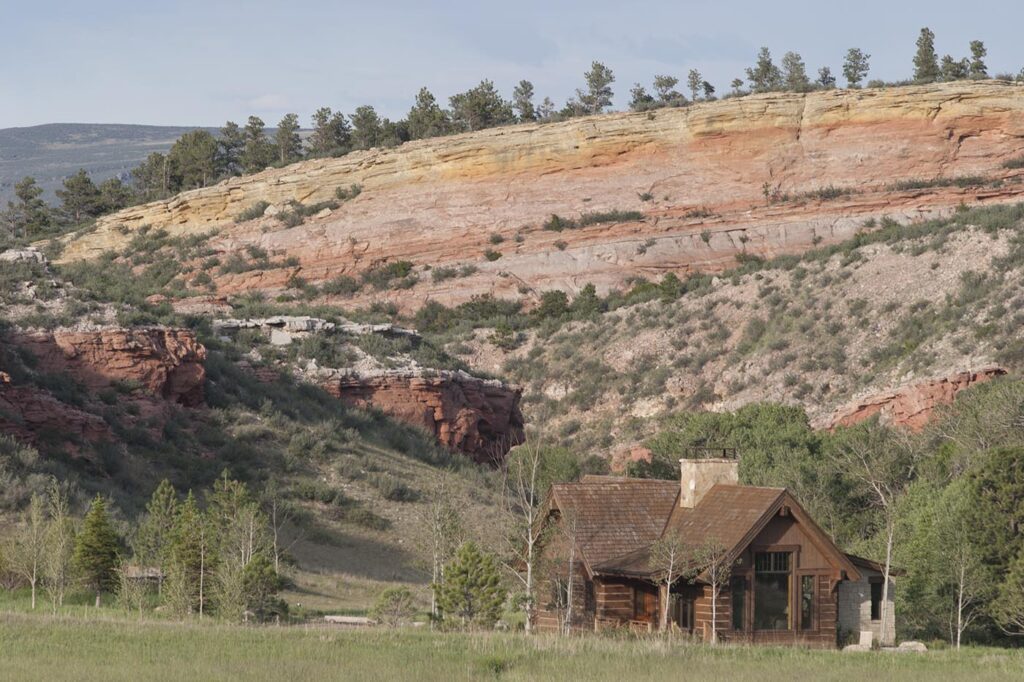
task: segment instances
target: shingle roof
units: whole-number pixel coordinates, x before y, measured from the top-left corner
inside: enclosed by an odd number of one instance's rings
[[[577,519],[577,541],[587,563],[592,566],[650,544],[657,540],[677,503],[679,482],[604,476],[586,476],[578,483],[552,485],[552,499],[563,514],[574,513]]]
[[[714,542],[733,550],[763,518],[771,512],[778,501],[785,493],[785,489],[748,486],[718,484],[705,494],[696,507],[692,509],[674,506],[663,534],[676,533],[682,537],[684,544],[693,547],[698,547],[708,542]],[[652,572],[650,565],[650,546],[624,552],[618,556],[594,566],[595,571],[641,576],[649,576]]]

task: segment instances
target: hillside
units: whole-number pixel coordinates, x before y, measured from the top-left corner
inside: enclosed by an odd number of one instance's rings
[[[429,300],[458,304],[480,294],[529,299],[550,288],[574,292],[592,282],[600,293],[625,285],[631,277],[719,270],[733,264],[739,254],[772,256],[848,239],[870,218],[908,220],[945,214],[961,203],[1014,201],[1024,192],[1021,169],[1002,165],[1024,153],[1024,87],[1007,82],[961,82],[884,89],[765,94],[644,113],[620,113],[550,124],[526,124],[410,143],[395,149],[357,152],[338,159],[309,161],[240,178],[105,217],[92,232],[67,240],[63,262],[93,258],[106,250],[122,248],[141,226],[166,229],[172,236],[210,234],[209,248],[223,257],[250,248],[288,256],[270,267],[257,263],[209,270],[220,296],[255,290],[278,295],[297,277],[310,284],[336,283],[323,289],[324,301],[353,307],[385,299],[410,312]],[[234,222],[260,201],[271,204],[270,214],[288,212],[288,202],[299,202],[317,214],[283,221],[281,215]],[[406,268],[397,286],[358,287],[358,280],[387,264]]]
[[[124,176],[153,152],[166,152],[179,137],[194,127],[101,124],[58,123],[27,127],[0,129],[0,206],[6,206],[6,202],[13,198],[14,185],[25,176],[33,176],[47,193],[47,198],[52,201],[54,191],[62,186],[63,179],[84,168],[97,183],[108,178]],[[215,128],[205,128],[212,133],[218,132]]]

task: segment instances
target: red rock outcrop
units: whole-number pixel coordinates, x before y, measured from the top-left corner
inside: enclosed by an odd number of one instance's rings
[[[607,114],[554,123],[530,123],[408,143],[394,149],[374,149],[335,159],[312,160],[227,181],[101,218],[96,230],[69,238],[62,260],[92,258],[109,249],[123,248],[143,224],[179,235],[217,232],[208,246],[229,255],[251,245],[298,260],[299,265],[225,275],[213,270],[219,296],[250,290],[280,291],[294,275],[315,284],[341,275],[356,276],[381,263],[409,260],[418,268],[419,282],[409,290],[359,292],[350,304],[384,298],[409,311],[430,300],[453,304],[481,294],[518,298],[522,291],[577,290],[589,281],[602,293],[637,276],[660,278],[665,272],[715,271],[732,265],[739,254],[771,256],[841,241],[863,229],[866,219],[887,216],[904,221],[950,213],[960,203],[1020,201],[1024,194],[1023,170],[1003,167],[1004,161],[1024,154],[1024,86],[995,81],[959,82],[904,87],[756,95],[651,112]],[[235,225],[234,217],[258,201],[311,203],[333,199],[336,188],[359,184],[363,192],[329,213],[289,229],[271,216]],[[553,213],[568,218],[608,211],[638,211],[643,216],[555,233],[542,227]],[[978,175],[984,180],[974,186],[901,189],[895,181],[947,178]],[[476,266],[466,277],[434,279],[424,268]],[[805,194],[831,186],[850,192],[824,201]],[[769,204],[763,187],[791,198]],[[483,257],[488,249],[502,255],[493,261]]]
[[[917,432],[927,424],[937,407],[952,403],[959,392],[973,385],[1006,374],[1006,370],[1000,367],[987,367],[981,369],[961,372],[945,378],[917,383],[857,401],[836,411],[827,426],[831,429],[840,426],[851,426],[867,420],[876,415],[884,423],[905,427]]]
[[[523,440],[523,419],[519,405],[521,390],[496,381],[480,379],[461,372],[442,371],[432,375],[412,375],[396,372],[384,372],[371,376],[341,374],[322,384],[327,391],[349,405],[362,408],[374,408],[404,422],[421,427],[433,434],[442,445],[469,455],[478,463],[499,463],[511,447]]]
[[[187,406],[201,405],[204,398],[204,389],[206,349],[197,341],[193,332],[186,330],[151,327],[130,329],[66,330],[19,333],[12,341],[36,357],[38,370],[47,373],[67,373],[92,391],[108,387],[114,381],[135,382],[152,396]]]
[[[29,386],[17,386],[12,384],[8,375],[0,371],[0,433],[10,434],[22,441],[35,442],[48,433],[57,434],[64,440],[92,442],[111,439],[111,433],[106,423],[101,417],[83,411],[59,401],[44,390]],[[72,444],[73,454],[77,454],[77,448]]]

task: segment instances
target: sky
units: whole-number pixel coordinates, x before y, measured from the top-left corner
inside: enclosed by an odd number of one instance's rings
[[[519,79],[531,80],[539,100],[547,95],[560,105],[573,94],[594,59],[614,70],[615,109],[625,109],[635,81],[650,88],[654,74],[671,74],[685,83],[687,71],[695,67],[722,92],[754,61],[759,46],[769,46],[777,63],[789,49],[801,53],[812,75],[825,64],[838,76],[846,49],[856,46],[871,54],[871,77],[892,80],[910,77],[915,40],[922,25],[934,30],[938,54],[967,55],[969,40],[980,39],[986,43],[990,73],[1019,72],[1024,65],[1024,3],[1020,0],[957,2],[884,0],[798,2],[789,0],[610,2],[604,0],[422,1],[235,0],[133,0],[47,1],[0,0],[0,128],[62,122],[215,126],[256,113],[272,126],[286,113],[295,111],[306,126],[313,111],[324,105],[347,113],[366,103],[392,119],[405,116],[419,87],[427,86],[442,102],[488,78],[508,97]]]

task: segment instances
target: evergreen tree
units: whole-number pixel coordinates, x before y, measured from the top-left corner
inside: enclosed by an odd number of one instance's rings
[[[597,114],[603,112],[607,107],[611,106],[613,94],[611,86],[615,79],[612,71],[601,62],[593,61],[590,70],[585,73],[586,90],[576,89],[576,102],[569,108],[576,109],[581,115]]]
[[[534,90],[533,84],[527,80],[521,80],[516,86],[513,91],[513,107],[517,113],[520,121],[524,122],[537,120],[537,113],[533,104]]]
[[[209,578],[211,562],[210,535],[205,516],[200,510],[193,494],[190,490],[184,501],[178,507],[171,539],[169,558],[168,587],[165,591],[165,599],[173,611],[181,616],[197,610],[201,617],[204,613],[209,589]]]
[[[0,217],[13,238],[35,237],[46,233],[53,226],[54,220],[50,209],[42,198],[43,190],[32,177],[26,177],[15,184],[14,189],[17,202],[9,201],[7,210]]]
[[[465,92],[454,95],[449,100],[452,113],[452,120],[456,129],[470,131],[510,124],[516,122],[511,103],[502,99],[491,81],[483,80],[479,85]]]
[[[145,202],[166,198],[170,195],[172,191],[170,162],[167,156],[157,152],[152,152],[144,162],[131,171],[131,175],[133,188],[141,200]]]
[[[869,72],[869,63],[870,55],[865,53],[858,48],[850,48],[845,56],[843,67],[843,74],[846,80],[848,88],[857,88]]]
[[[107,179],[99,185],[100,199],[100,212],[104,213],[116,211],[132,205],[135,200],[135,196],[132,188],[124,184],[121,179],[116,177]]]
[[[169,150],[168,157],[171,169],[172,190],[191,189],[204,187],[212,183],[218,176],[218,157],[220,149],[217,140],[209,132],[202,130],[193,130],[182,135]]]
[[[351,131],[346,117],[340,112],[333,112],[329,107],[322,107],[312,115],[313,131],[308,140],[310,156],[317,157],[340,156],[349,150],[351,142]]]
[[[139,526],[132,543],[136,560],[145,566],[157,566],[163,574],[167,573],[171,562],[174,536],[178,513],[178,503],[177,494],[168,480],[164,478],[154,491],[146,507],[146,513]]]
[[[685,97],[675,89],[679,81],[677,78],[667,75],[656,75],[654,79],[654,89],[660,103],[664,106],[682,106],[685,102]]]
[[[630,111],[644,111],[655,107],[655,100],[640,83],[636,83],[630,91],[631,99],[629,105]]]
[[[101,193],[85,170],[81,168],[77,173],[65,179],[63,183],[63,189],[57,189],[56,194],[62,203],[62,210],[73,224],[77,225],[97,216],[102,212]]]
[[[988,71],[984,60],[987,55],[987,50],[981,40],[971,40],[970,45],[971,59],[969,65],[969,76],[973,79],[983,79],[988,77]]]
[[[72,564],[83,579],[95,592],[95,606],[99,608],[102,591],[111,589],[117,584],[118,550],[118,539],[107,514],[106,501],[98,494],[92,502],[85,517],[81,531],[76,538]]]
[[[958,61],[949,55],[944,55],[941,60],[940,65],[940,78],[944,81],[951,81],[962,80],[968,78],[970,66],[969,61],[965,58]]]
[[[351,117],[353,146],[357,149],[368,149],[381,145],[383,134],[381,120],[373,107],[368,105],[357,107]]]
[[[444,571],[443,581],[433,586],[441,614],[446,618],[457,618],[463,626],[475,625],[487,628],[492,627],[499,618],[507,596],[507,591],[502,584],[498,566],[492,556],[481,551],[474,542],[466,542],[459,549]]]
[[[302,157],[302,142],[299,134],[300,126],[298,116],[293,113],[287,113],[279,123],[275,135],[275,142],[277,161],[282,164],[292,163]]]
[[[545,97],[541,104],[537,107],[537,119],[541,121],[549,121],[555,116],[556,108],[554,102],[549,97]]]
[[[422,139],[440,136],[448,134],[451,126],[448,114],[438,105],[434,96],[427,88],[423,86],[417,94],[414,105],[411,109],[407,117],[408,132],[411,139]]]
[[[798,53],[790,51],[785,54],[782,59],[782,68],[784,85],[787,90],[797,92],[805,92],[809,90],[811,86],[810,81],[806,72],[806,66],[801,57]]]
[[[239,125],[232,121],[227,121],[220,131],[218,142],[217,170],[218,176],[230,177],[239,175],[243,172],[242,158],[246,143],[245,133]]]
[[[273,160],[275,151],[272,143],[267,139],[265,131],[265,123],[258,116],[249,116],[244,132],[245,144],[241,158],[242,168],[248,173],[254,173],[265,169]]]
[[[731,81],[730,86],[734,95],[742,95],[742,88],[744,83],[743,79],[736,78]]]
[[[710,101],[714,99],[715,88],[709,81],[705,80],[701,84],[701,88],[703,92],[703,96],[706,101]]]
[[[687,81],[687,85],[691,93],[691,100],[697,101],[701,85],[703,78],[699,71],[695,69],[691,69],[688,74]]]
[[[747,78],[750,82],[753,92],[761,93],[782,89],[782,72],[773,62],[768,47],[762,47],[759,51],[757,61],[754,67],[746,69]]]
[[[934,44],[935,35],[928,27],[921,29],[920,34],[916,42],[917,50],[913,60],[914,68],[914,81],[931,82],[938,80],[940,75],[939,64]]]
[[[822,89],[827,90],[835,89],[836,79],[832,74],[830,67],[824,66],[819,69],[818,73],[818,77],[815,84]]]

